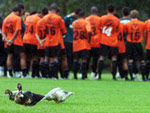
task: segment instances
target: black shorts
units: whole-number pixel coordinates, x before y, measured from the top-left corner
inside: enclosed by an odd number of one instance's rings
[[[113,47],[101,44],[100,47],[99,52],[101,57],[102,56],[108,56],[110,58],[113,56],[117,56],[118,52],[118,47]]]
[[[7,46],[7,53],[10,54],[19,55],[20,53],[24,53],[25,51],[24,46],[20,46],[12,44],[9,46]]]
[[[99,49],[101,48],[91,48],[90,53],[92,57],[99,57]]]
[[[38,56],[41,57],[45,57],[45,49],[41,49],[37,50],[38,52]]]
[[[50,47],[46,47],[45,51],[45,55],[48,57],[59,57],[60,55],[60,50],[61,52],[60,45],[56,46]]]
[[[143,49],[141,43],[129,43],[128,41],[127,46],[127,57],[128,59],[132,59],[136,61],[139,61],[144,60],[144,56]]]
[[[150,50],[146,50],[146,60],[149,61],[150,61]]]
[[[120,61],[124,60],[122,59],[127,59],[127,54],[125,53],[121,53],[117,55],[117,59]]]
[[[39,55],[38,54],[37,46],[36,45],[28,44],[24,44],[26,54],[29,55],[33,55],[31,56],[35,55]]]
[[[82,51],[74,52],[73,55],[74,59],[80,59],[78,58],[87,59],[89,58],[89,50],[80,50]]]
[[[66,55],[66,50],[65,49],[61,49],[60,51],[60,55],[58,56]]]

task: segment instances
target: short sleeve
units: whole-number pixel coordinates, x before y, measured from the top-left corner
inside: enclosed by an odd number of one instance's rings
[[[64,20],[61,18],[60,19],[60,28],[62,32],[63,35],[67,33],[67,30],[66,29]]]
[[[87,20],[86,23],[86,28],[87,32],[91,32],[91,27],[89,22]]]
[[[16,30],[21,30],[22,29],[21,22],[21,18],[19,18],[21,17],[17,18],[16,23]]]

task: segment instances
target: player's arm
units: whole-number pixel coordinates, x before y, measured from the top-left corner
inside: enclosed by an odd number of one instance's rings
[[[146,46],[147,43],[147,39],[148,33],[146,25],[147,27],[146,23],[147,24],[146,22],[144,25],[144,35],[143,33],[144,37],[144,42]]]
[[[60,18],[60,28],[63,36],[64,35],[67,33],[67,32],[64,20]]]
[[[86,28],[86,29],[88,33],[89,38],[88,41],[90,44],[92,34],[91,29],[90,23],[88,22],[87,21]]]
[[[6,36],[5,33],[2,32],[3,41],[9,42],[7,41],[9,41]]]

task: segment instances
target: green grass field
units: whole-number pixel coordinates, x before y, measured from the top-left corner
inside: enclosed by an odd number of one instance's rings
[[[0,113],[150,113],[150,83],[148,82],[141,82],[135,81],[135,82],[119,80],[117,81],[113,81],[111,77],[111,74],[103,74],[102,77],[102,81],[94,80],[93,81],[89,80],[53,80],[47,79],[49,80],[43,79],[28,79],[14,78],[10,79],[6,78],[0,78]],[[24,91],[29,90],[36,93],[42,94],[46,94],[53,88],[59,87],[65,90],[74,92],[75,94],[67,99],[64,103],[60,103],[58,104],[52,101],[43,101],[32,107],[27,107],[20,105],[16,104],[15,102],[11,101],[8,99],[8,95],[4,95],[5,88],[6,89],[15,90],[16,86],[18,82],[22,83]]]

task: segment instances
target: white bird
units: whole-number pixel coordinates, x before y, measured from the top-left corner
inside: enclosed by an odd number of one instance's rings
[[[44,97],[41,101],[46,100],[50,101],[53,100],[57,103],[63,102],[70,96],[74,94],[72,92],[68,92],[63,90],[60,88],[55,88],[53,89],[46,95]]]

